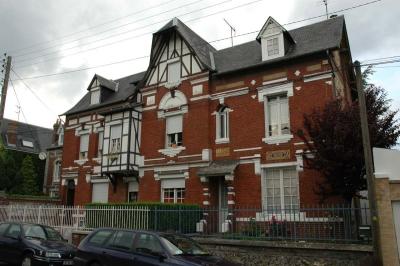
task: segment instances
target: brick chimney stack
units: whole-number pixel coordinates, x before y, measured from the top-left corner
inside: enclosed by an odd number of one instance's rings
[[[17,129],[18,125],[16,121],[10,121],[8,122],[7,131],[7,139],[8,145],[16,145],[17,143]]]

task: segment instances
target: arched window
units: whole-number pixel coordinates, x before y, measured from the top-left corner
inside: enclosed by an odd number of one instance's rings
[[[53,182],[58,182],[60,181],[61,169],[61,162],[62,161],[59,160],[55,161],[54,165],[53,174]]]
[[[216,143],[224,143],[229,142],[229,109],[226,105],[222,105],[218,110],[216,113]]]

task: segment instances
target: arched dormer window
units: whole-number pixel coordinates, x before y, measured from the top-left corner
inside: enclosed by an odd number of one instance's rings
[[[228,143],[229,141],[229,111],[230,109],[225,105],[220,105],[216,113],[216,143]]]
[[[60,160],[56,160],[54,163],[53,176],[53,182],[58,182],[60,181],[61,171],[61,162]]]

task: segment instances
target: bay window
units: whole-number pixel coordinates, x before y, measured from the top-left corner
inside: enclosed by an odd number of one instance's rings
[[[166,146],[169,147],[173,147],[182,146],[182,119],[182,115],[177,115],[175,116],[167,117],[166,120]]]
[[[122,126],[120,125],[115,125],[110,127],[110,138],[109,151],[109,155],[110,165],[117,164],[118,164],[120,156],[121,148],[121,142]]]

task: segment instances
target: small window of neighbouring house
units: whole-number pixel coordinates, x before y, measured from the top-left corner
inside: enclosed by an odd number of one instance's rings
[[[97,90],[91,90],[90,100],[90,104],[92,105],[101,103],[100,102],[100,89],[95,89]]]
[[[175,62],[173,63],[169,63],[168,66],[168,82],[171,83],[179,82],[181,77],[180,72],[180,62]]]
[[[288,99],[286,95],[280,95],[276,96],[271,96],[267,97],[267,136],[272,137],[291,134],[290,133],[289,112]]]
[[[87,159],[88,155],[89,139],[89,134],[85,134],[80,136],[80,148],[79,159]]]
[[[61,169],[61,161],[57,160],[54,165],[53,178],[53,182],[58,182],[60,181]]]
[[[60,127],[58,131],[58,145],[61,146],[63,145],[64,134],[64,130],[62,126],[60,124]]]
[[[182,146],[182,115],[176,115],[178,116],[174,116],[168,117],[166,119],[166,127],[167,147],[173,147]]]
[[[278,55],[279,53],[279,47],[278,38],[274,38],[267,40],[267,50],[268,56]]]
[[[33,148],[34,146],[33,142],[31,141],[26,140],[22,140],[22,146],[24,147]]]

